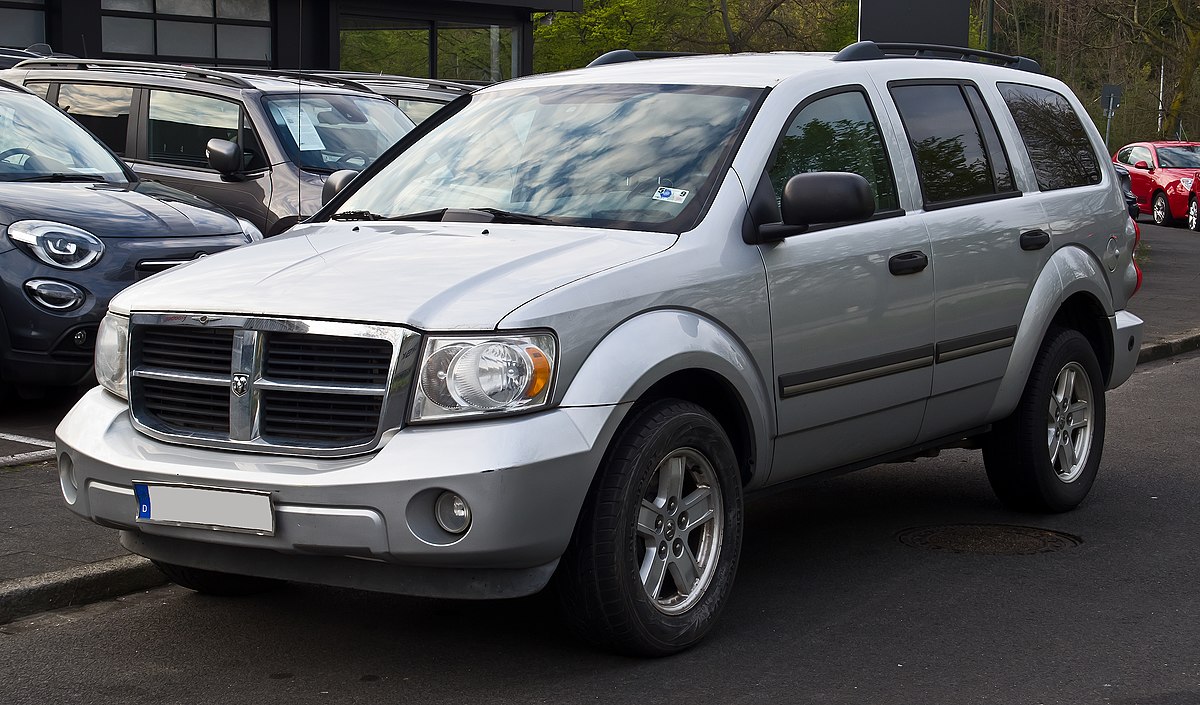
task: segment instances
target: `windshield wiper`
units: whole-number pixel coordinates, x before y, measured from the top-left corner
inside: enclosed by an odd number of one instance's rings
[[[495,208],[485,207],[480,208],[470,208],[470,210],[488,213],[494,217],[494,222],[524,223],[533,224],[556,225],[560,223],[552,219],[534,215],[514,212]]]
[[[74,173],[53,173],[20,178],[11,181],[22,182],[98,182],[102,183],[107,181],[104,177],[93,175]]]
[[[333,220],[344,221],[373,221],[384,220],[385,217],[366,210],[352,210],[343,212],[336,213],[329,217]]]

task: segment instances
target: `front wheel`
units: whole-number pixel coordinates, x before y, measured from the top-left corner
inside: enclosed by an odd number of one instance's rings
[[[984,460],[989,481],[997,497],[1010,508],[1026,511],[1061,512],[1073,509],[1086,497],[1095,479],[1101,459],[1105,428],[1104,382],[1095,353],[1087,339],[1077,330],[1051,327],[1035,361],[1019,404],[1011,416],[994,426],[984,444]]]
[[[1153,222],[1157,225],[1163,226],[1170,225],[1173,219],[1167,199],[1164,193],[1160,192],[1155,194],[1152,203],[1152,214]]]
[[[1200,204],[1194,196],[1189,202],[1187,218],[1187,225],[1190,230],[1195,231],[1200,231]]]
[[[718,422],[703,407],[677,399],[653,403],[635,414],[616,439],[583,510],[570,545],[561,562],[556,578],[566,622],[584,638],[624,654],[663,657],[698,643],[715,622],[730,593],[739,556],[742,531],[742,493],[737,461],[727,436]]]

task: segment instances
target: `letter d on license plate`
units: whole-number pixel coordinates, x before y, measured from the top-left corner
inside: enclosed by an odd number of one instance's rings
[[[229,489],[134,482],[134,492],[137,503],[136,521],[140,523],[173,525],[268,535],[273,535],[273,514],[269,493]]]

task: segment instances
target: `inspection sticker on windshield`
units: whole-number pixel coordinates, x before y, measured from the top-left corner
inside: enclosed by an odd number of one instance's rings
[[[659,187],[651,198],[655,200],[665,201],[673,203],[684,203],[690,192],[687,190],[664,187]]]

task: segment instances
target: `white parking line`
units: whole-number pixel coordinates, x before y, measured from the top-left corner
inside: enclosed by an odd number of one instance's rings
[[[0,440],[6,440],[19,443],[47,448],[54,448],[54,441],[48,441],[40,439],[12,434],[0,433]]]
[[[11,466],[48,460],[52,460],[55,456],[55,450],[51,449],[42,450],[7,456],[0,456],[0,468]]]

